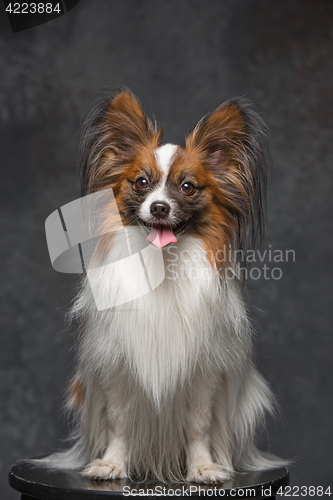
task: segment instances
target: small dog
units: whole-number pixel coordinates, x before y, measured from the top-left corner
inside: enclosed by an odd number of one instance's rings
[[[200,121],[187,137],[185,147],[167,144],[161,146],[162,130],[148,119],[134,95],[126,89],[120,89],[110,98],[103,100],[87,119],[82,140],[82,196],[112,188],[123,227],[138,229],[136,237],[146,245],[158,247],[163,254],[165,274],[163,282],[147,294],[130,301],[131,289],[140,286],[141,273],[135,265],[123,273],[101,276],[100,293],[106,297],[119,293],[128,298],[125,311],[121,305],[97,311],[88,279],[84,278],[72,313],[80,322],[77,372],[70,383],[68,405],[76,414],[75,444],[66,452],[53,455],[47,459],[50,465],[64,467],[83,467],[83,475],[96,479],[136,478],[210,483],[227,481],[238,470],[272,468],[282,465],[282,461],[258,450],[254,443],[256,429],[266,413],[272,410],[272,396],[267,384],[252,363],[251,329],[244,301],[244,284],[239,274],[239,252],[251,247],[262,236],[265,192],[265,125],[245,99],[237,98],[226,102]],[[103,236],[104,253],[118,259],[126,242],[115,235],[109,238]]]

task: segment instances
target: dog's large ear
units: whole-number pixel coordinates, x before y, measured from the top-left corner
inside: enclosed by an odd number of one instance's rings
[[[237,98],[226,102],[209,115],[203,118],[188,136],[186,140],[186,148],[194,150],[209,171],[216,184],[216,201],[231,213],[234,219],[236,228],[236,235],[241,245],[252,244],[263,236],[264,222],[266,179],[265,152],[266,146],[265,125],[260,116],[253,110],[253,106],[245,98]]]
[[[107,187],[114,189],[122,174],[143,145],[154,148],[158,146],[162,137],[162,129],[148,119],[138,101],[129,90],[120,89],[111,98],[103,99],[98,103],[89,115],[84,125],[81,144],[81,166],[82,196]]]

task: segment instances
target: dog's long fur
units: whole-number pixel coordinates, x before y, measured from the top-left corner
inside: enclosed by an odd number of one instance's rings
[[[163,283],[148,294],[123,305],[97,312],[89,281],[85,277],[71,314],[80,323],[77,372],[71,382],[68,405],[75,414],[77,423],[72,448],[47,458],[48,465],[56,467],[85,467],[84,475],[103,479],[122,477],[157,478],[161,480],[185,480],[203,482],[224,481],[236,470],[279,467],[283,462],[258,450],[255,445],[255,434],[266,413],[272,411],[273,401],[269,387],[253,365],[251,331],[244,299],[244,285],[237,275],[237,260],[225,259],[222,264],[213,258],[217,251],[227,246],[237,250],[253,244],[262,231],[265,180],[264,149],[264,124],[244,99],[236,99],[226,103],[200,122],[187,138],[186,146],[170,156],[168,168],[191,173],[193,168],[204,187],[194,202],[168,191],[180,221],[188,213],[190,221],[185,230],[180,230],[177,243],[162,249],[166,275]],[[158,126],[149,121],[138,102],[128,90],[120,90],[110,99],[103,101],[90,116],[85,127],[82,146],[82,195],[112,187],[124,226],[136,227],[138,240],[146,239],[148,228],[137,219],[144,197],[131,197],[126,181],[130,171],[140,171],[141,163],[154,161],[163,134]],[[119,289],[126,299],[139,276],[136,268],[129,266],[125,273],[100,271],[99,292],[107,297]],[[113,260],[120,260],[126,253],[125,241],[115,233],[108,248]]]

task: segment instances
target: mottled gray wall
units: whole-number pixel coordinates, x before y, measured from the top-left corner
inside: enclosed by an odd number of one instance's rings
[[[53,210],[80,196],[76,162],[80,122],[100,88],[107,85],[126,84],[139,96],[146,111],[153,112],[164,127],[166,140],[181,142],[184,135],[202,116],[228,98],[244,94],[259,104],[270,131],[270,147],[274,167],[268,195],[268,225],[264,248],[296,250],[296,262],[281,263],[282,279],[251,281],[252,314],[257,332],[257,363],[273,387],[281,407],[281,415],[269,422],[268,439],[272,450],[281,455],[297,458],[292,473],[292,485],[327,485],[331,483],[332,423],[332,215],[332,135],[333,3],[328,0],[189,0],[81,1],[71,12],[53,22],[12,35],[5,13],[1,13],[0,37],[1,191],[1,363],[0,370],[1,418],[0,435],[1,491],[6,499],[17,499],[19,495],[6,486],[9,466],[18,459],[45,453],[55,448],[66,434],[66,424],[61,412],[64,387],[71,371],[73,337],[65,330],[64,315],[72,299],[76,278],[52,270],[45,242],[44,221]]]

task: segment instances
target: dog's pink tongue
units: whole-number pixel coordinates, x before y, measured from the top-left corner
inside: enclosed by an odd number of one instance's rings
[[[170,243],[177,242],[177,239],[172,230],[168,228],[161,226],[156,226],[151,229],[151,231],[147,237],[146,240],[150,242],[156,246],[156,247],[161,249],[162,248]]]

